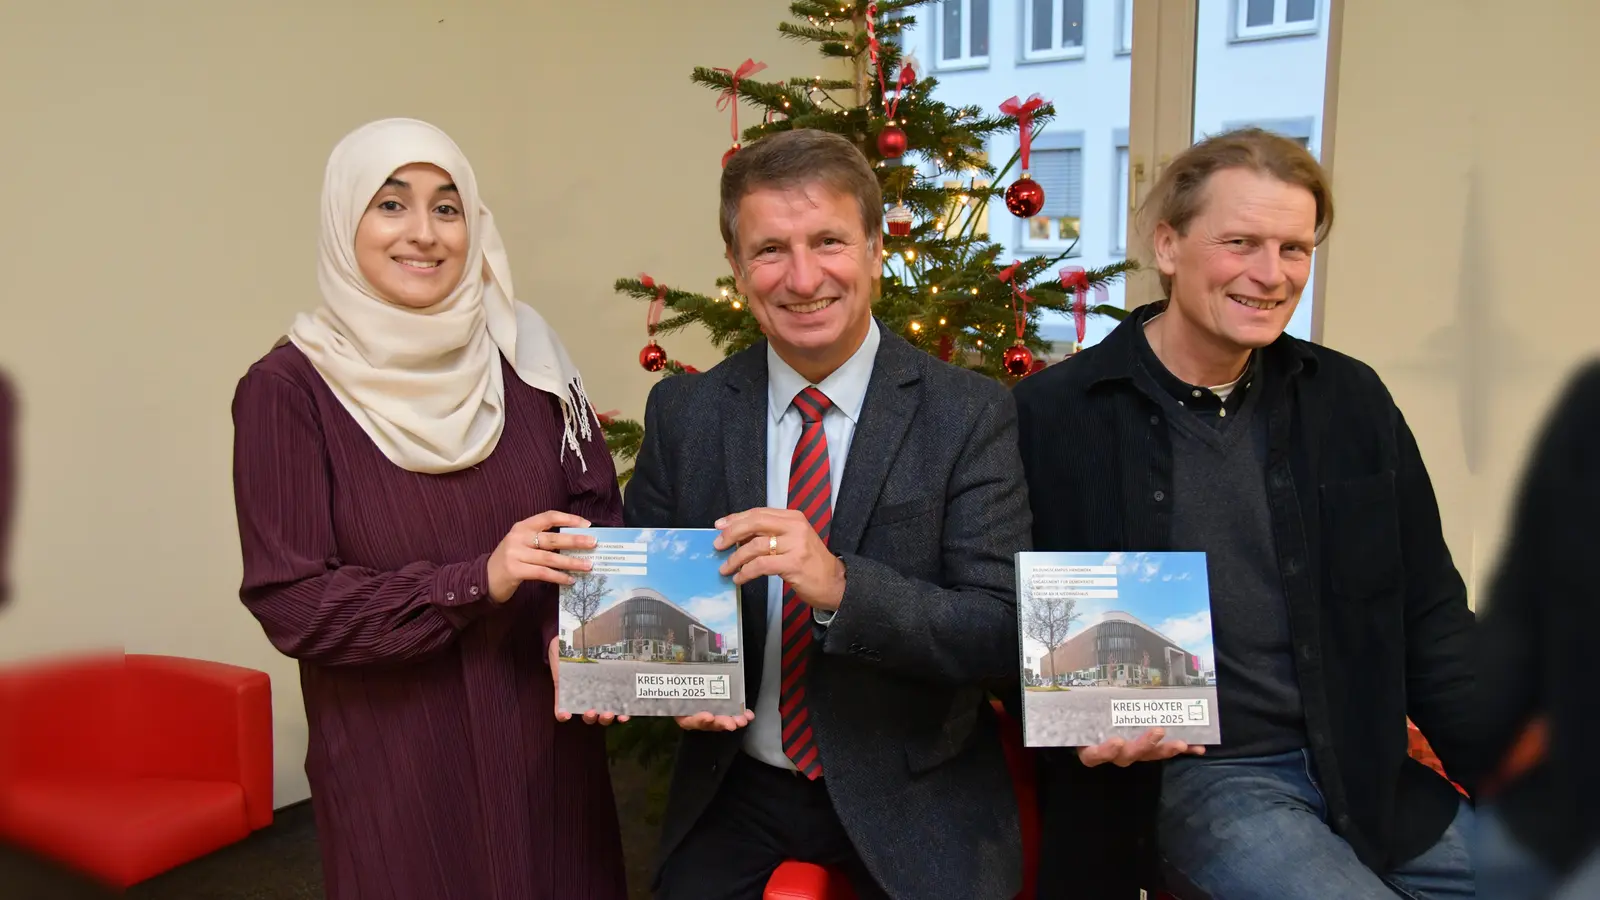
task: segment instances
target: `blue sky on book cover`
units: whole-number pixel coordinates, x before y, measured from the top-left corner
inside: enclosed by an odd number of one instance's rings
[[[1021,585],[1030,571],[1041,566],[1068,565],[1116,566],[1115,598],[1089,597],[1078,598],[1076,610],[1079,616],[1068,632],[1069,638],[1100,621],[1107,612],[1118,611],[1132,616],[1199,658],[1202,672],[1215,668],[1209,595],[1204,554],[1195,552],[1032,552],[1022,557]],[[1024,638],[1025,653],[1036,661],[1045,654],[1044,645],[1030,638]]]
[[[725,650],[740,647],[736,588],[730,576],[720,576],[718,569],[732,551],[717,551],[713,545],[718,532],[711,529],[665,529],[590,528],[564,530],[572,533],[595,534],[602,543],[627,543],[648,544],[646,575],[607,574],[607,587],[611,590],[599,612],[609,609],[637,588],[648,588],[659,593],[723,637]],[[560,620],[563,629],[574,629],[579,625],[575,618],[563,609]]]

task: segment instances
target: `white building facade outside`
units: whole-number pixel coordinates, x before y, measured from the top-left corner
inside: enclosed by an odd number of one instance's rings
[[[924,74],[938,78],[935,99],[954,106],[973,104],[994,115],[1003,100],[1037,93],[1054,104],[1057,116],[1032,143],[1031,175],[1046,189],[1046,204],[1040,215],[1026,222],[1013,217],[997,199],[986,215],[990,238],[1004,246],[1002,262],[1072,249],[1073,256],[1062,264],[1094,268],[1124,258],[1129,212],[1128,132],[1134,0],[942,0],[911,11],[920,21],[903,36],[903,46],[919,60]],[[1315,155],[1320,148],[1327,47],[1327,0],[1199,0],[1196,19],[1194,138],[1252,123],[1303,141]],[[1069,348],[1076,335],[1069,318],[1053,315],[1042,323],[1043,336]],[[1313,299],[1310,282],[1288,330],[1297,337],[1310,338]],[[988,149],[989,161],[1001,169],[1018,148],[1015,134],[998,137]],[[1090,320],[1085,344],[1100,340],[1116,323],[1104,318]],[[1108,300],[1124,305],[1121,285],[1110,288]],[[1001,182],[1013,181],[1020,169],[1014,166]],[[957,174],[936,175],[951,182]]]

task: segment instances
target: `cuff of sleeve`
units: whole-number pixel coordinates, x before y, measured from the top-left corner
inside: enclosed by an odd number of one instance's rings
[[[485,554],[475,559],[441,566],[436,570],[433,581],[432,604],[453,621],[457,627],[462,627],[484,611],[493,606],[493,601],[489,596],[487,565],[490,554]]]

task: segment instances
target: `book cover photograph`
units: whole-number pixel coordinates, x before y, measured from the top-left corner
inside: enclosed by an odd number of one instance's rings
[[[735,715],[746,709],[738,591],[731,578],[717,571],[732,551],[719,551],[712,545],[718,533],[715,529],[596,528],[563,528],[564,533],[594,535],[598,545],[589,551],[567,550],[566,555],[594,560],[591,571],[575,574],[575,584],[560,587],[560,646],[558,706],[575,714],[592,709],[636,716],[680,716],[706,711],[719,715]]]
[[[1221,739],[1211,627],[1211,611],[1205,554],[1197,552],[1033,552],[1017,554],[1018,613],[1022,672],[1024,745],[1078,747],[1098,744],[1117,736],[1131,741],[1155,726],[1165,729],[1165,738],[1215,746]]]

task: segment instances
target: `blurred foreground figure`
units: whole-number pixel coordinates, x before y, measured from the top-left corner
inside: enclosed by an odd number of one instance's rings
[[[16,477],[16,399],[14,390],[5,372],[0,369],[0,607],[4,607],[9,597],[10,584],[8,563],[10,547],[11,526],[17,490]]]
[[[1591,682],[1596,658],[1593,637],[1600,629],[1600,583],[1584,563],[1600,549],[1600,362],[1593,362],[1574,378],[1554,408],[1532,453],[1513,515],[1505,556],[1494,580],[1481,624],[1479,679],[1485,735],[1479,767],[1500,776],[1486,785],[1479,843],[1480,898],[1600,898],[1600,768],[1592,756],[1600,741],[1600,699]]]

